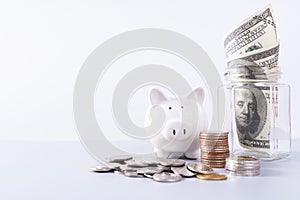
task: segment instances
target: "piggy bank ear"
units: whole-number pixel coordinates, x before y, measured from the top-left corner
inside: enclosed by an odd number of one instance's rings
[[[168,100],[167,99],[165,96],[159,89],[155,88],[151,90],[150,93],[150,100],[152,105],[157,105],[164,101]]]
[[[200,87],[199,87],[197,88],[196,88],[189,94],[187,96],[188,99],[196,99],[196,100],[201,106],[203,103],[205,95],[204,90],[204,89]]]

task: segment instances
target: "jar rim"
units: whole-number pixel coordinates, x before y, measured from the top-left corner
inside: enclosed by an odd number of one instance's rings
[[[280,67],[277,65],[266,66],[252,65],[242,65],[238,66],[228,67],[225,72],[224,75],[227,81],[234,82],[276,82],[281,78],[282,72],[280,71]]]

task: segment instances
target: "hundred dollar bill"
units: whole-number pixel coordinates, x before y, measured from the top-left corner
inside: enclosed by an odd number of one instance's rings
[[[271,87],[244,86],[234,88],[234,107],[235,125],[236,131],[240,145],[245,148],[261,151],[268,151],[270,148],[270,109],[270,105],[273,105],[274,98],[270,98],[270,93]]]
[[[235,60],[238,59],[243,59],[243,60],[255,63],[262,67],[267,66],[276,66],[278,65],[279,47],[280,47],[279,43],[274,44],[276,45],[267,48],[263,48],[256,51],[253,51],[244,55],[243,57],[230,57],[227,61],[228,67],[230,67],[230,62]]]
[[[261,49],[251,53],[245,54],[245,56],[241,58],[231,58],[227,60],[228,71],[234,72],[233,70],[237,70],[238,67],[241,75],[243,71],[241,71],[246,66],[253,66],[251,70],[255,76],[251,78],[254,78],[252,79],[263,80],[265,79],[274,82],[276,82],[278,78],[278,75],[280,75],[278,64],[279,50],[280,46],[278,42],[276,45],[266,49]],[[235,71],[236,75],[238,73]],[[258,67],[253,67],[256,66]]]
[[[280,73],[278,68],[279,42],[277,38],[276,26],[272,12],[271,6],[269,6],[245,20],[241,25],[229,34],[224,41],[224,46],[227,58],[227,70],[226,74],[231,82],[237,82],[246,83],[264,81],[276,82]],[[259,86],[252,84],[245,84],[238,87],[234,87],[234,127],[238,137],[239,142],[241,146],[250,150],[269,152],[270,147],[270,136],[271,116],[270,109],[276,113],[277,99],[278,94],[274,88],[270,86]]]
[[[276,24],[275,24],[271,6],[269,6],[264,9],[258,12],[241,23],[242,24],[228,34],[224,41],[224,46],[227,58],[239,57],[240,58],[245,56],[242,56],[248,52],[254,51],[258,49],[262,49],[268,48],[277,44]]]

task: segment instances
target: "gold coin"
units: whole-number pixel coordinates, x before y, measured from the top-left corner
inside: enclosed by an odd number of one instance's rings
[[[243,156],[238,156],[237,159],[239,161],[256,161],[259,160],[253,157]]]
[[[221,174],[214,173],[210,174],[199,174],[196,176],[198,179],[205,180],[226,180],[227,178],[228,177],[224,174]]]

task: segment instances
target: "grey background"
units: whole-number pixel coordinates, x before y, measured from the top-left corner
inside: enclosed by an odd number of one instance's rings
[[[225,56],[223,50],[223,39],[226,33],[238,24],[243,19],[272,2],[281,42],[280,53],[280,63],[283,73],[282,82],[289,83],[292,87],[292,137],[300,137],[300,124],[296,122],[300,111],[298,87],[299,77],[298,57],[299,47],[299,20],[295,19],[300,9],[299,1],[291,1],[285,2],[277,0],[272,1],[266,0],[240,1],[236,0],[220,1],[206,1],[192,0],[187,2],[178,0],[158,0],[148,1],[122,0],[98,1],[93,0],[81,1],[61,1],[13,0],[0,2],[0,64],[1,68],[0,79],[1,96],[0,113],[0,139],[25,140],[78,140],[74,126],[72,110],[72,98],[74,85],[78,71],[89,54],[100,44],[114,35],[134,29],[150,27],[169,29],[183,34],[195,41],[203,47],[214,62],[220,74],[223,74],[225,66]],[[179,63],[175,60],[166,62],[162,55],[157,62],[163,64],[162,62]],[[137,59],[135,63],[128,62],[128,67],[133,67],[140,64]],[[196,77],[191,79],[196,81]]]

